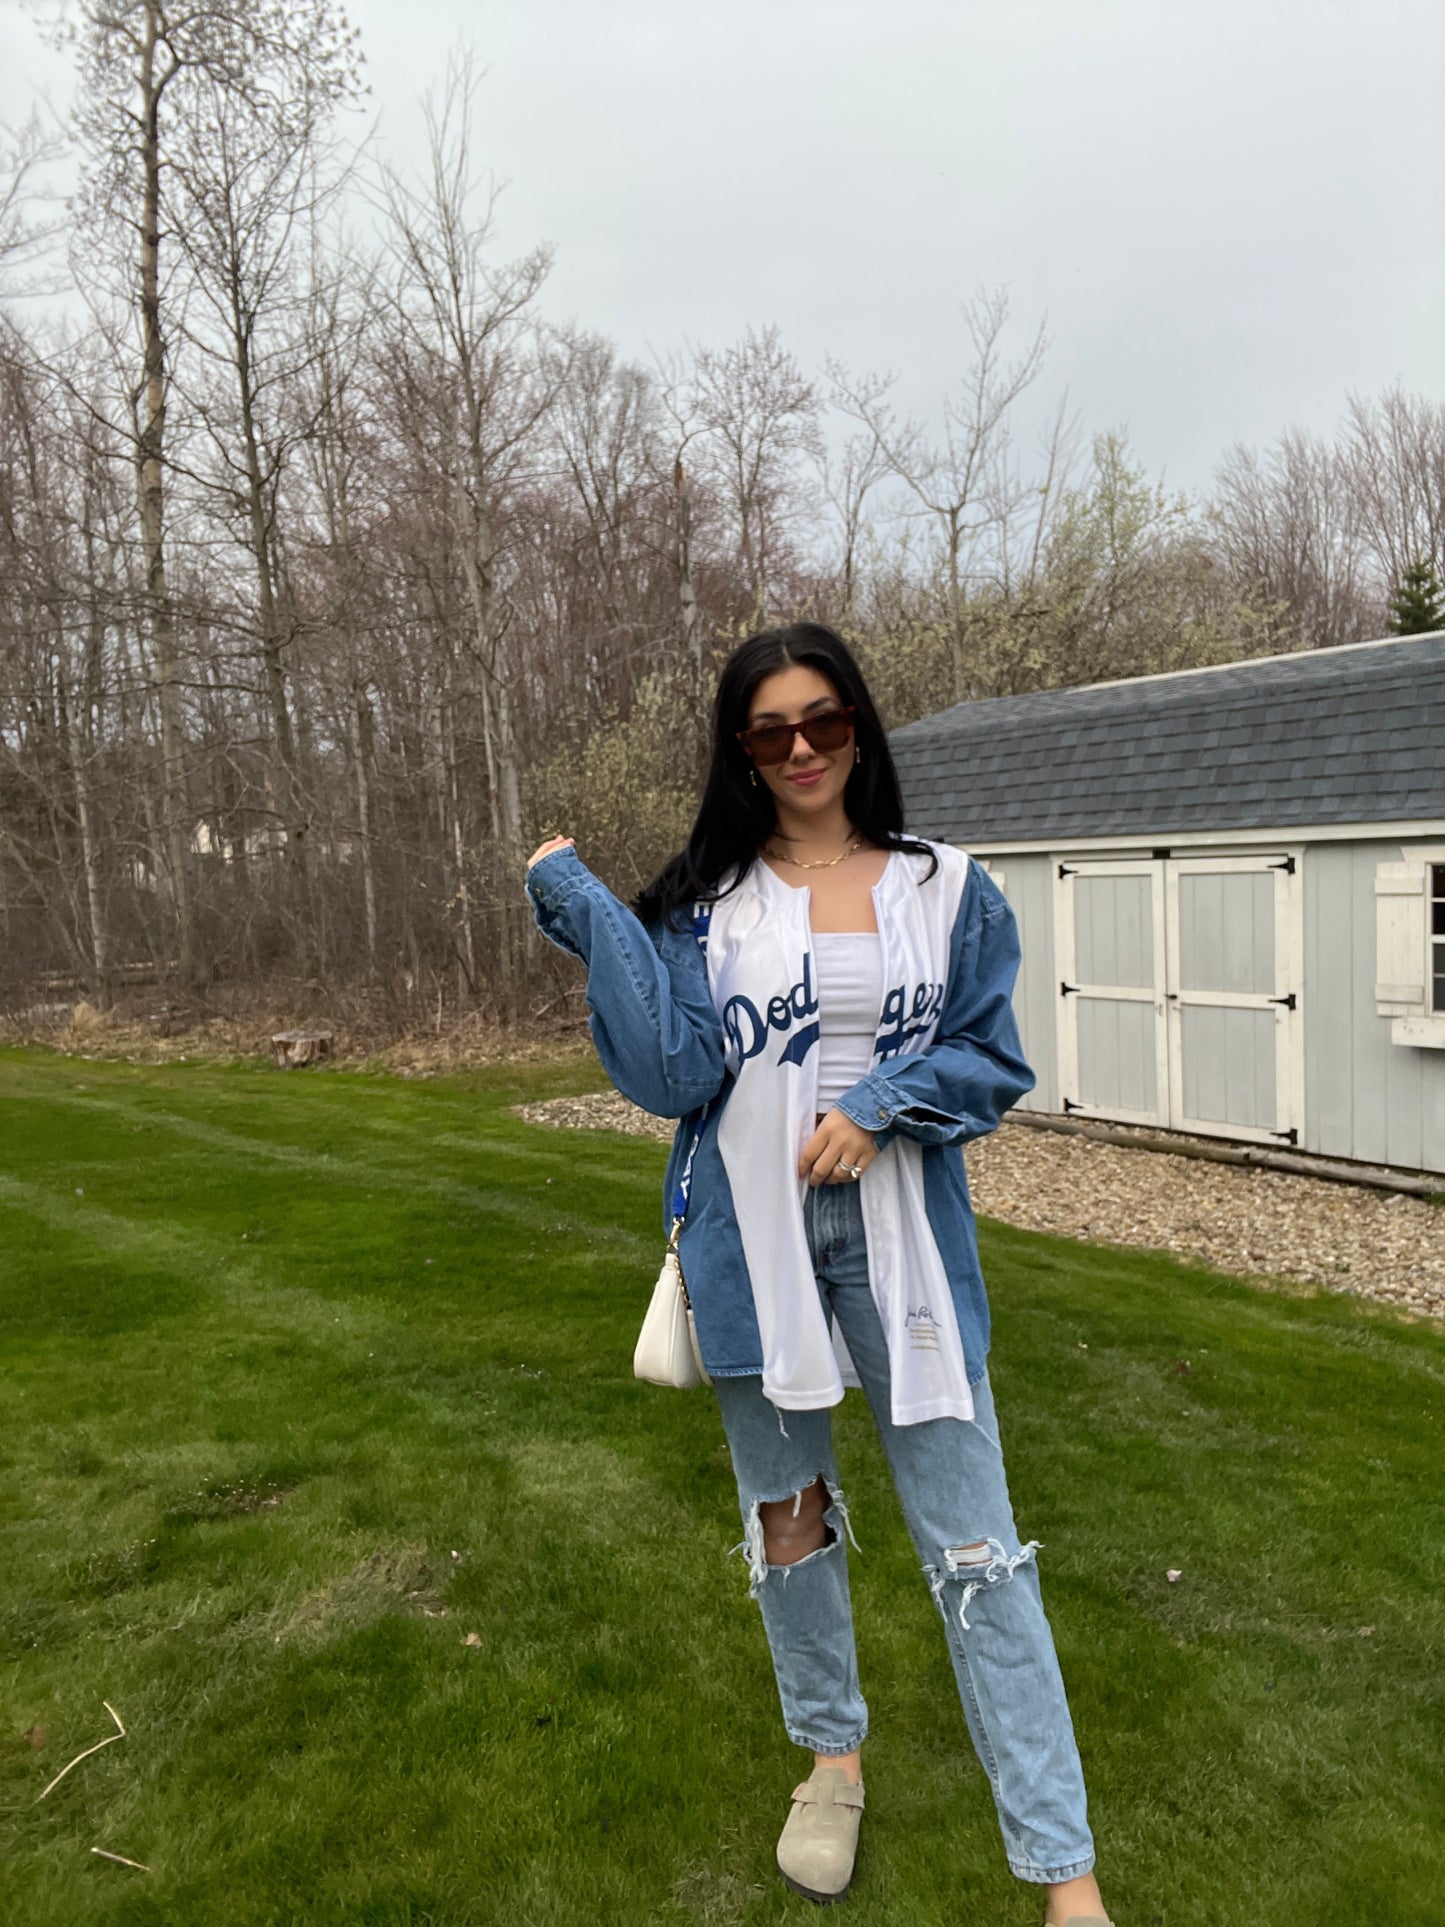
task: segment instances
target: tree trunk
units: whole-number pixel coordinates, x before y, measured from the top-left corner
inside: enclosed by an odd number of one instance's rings
[[[372,719],[364,685],[355,689],[354,726],[354,755],[368,954],[368,973],[374,980],[378,973],[378,917],[372,841],[370,780],[367,765],[372,733]]]
[[[958,704],[969,697],[964,658],[964,629],[959,559],[961,540],[958,511],[950,511],[948,528],[949,627],[953,673],[953,701]]]
[[[189,821],[182,717],[178,681],[174,614],[167,583],[164,538],[164,446],[166,403],[165,353],[159,287],[160,167],[159,108],[167,77],[156,80],[156,58],[160,24],[159,0],[145,0],[140,72],[143,190],[139,243],[140,306],[143,352],[142,422],[137,450],[137,489],[151,634],[152,664],[159,702],[162,740],[164,838],[176,919],[180,972],[184,981],[194,978],[197,963],[191,896]]]
[[[472,603],[477,649],[483,676],[482,723],[491,794],[491,817],[494,841],[493,874],[506,879],[520,873],[522,858],[522,813],[519,763],[506,644],[495,620],[494,549],[486,523],[479,520],[463,553],[464,570]],[[516,991],[525,968],[525,948],[519,937],[519,925],[504,888],[497,908],[499,927],[496,961],[503,982],[509,991]]]
[[[285,834],[285,854],[302,971],[308,974],[317,967],[315,922],[312,903],[308,827],[289,697],[280,614],[275,590],[274,565],[255,418],[249,342],[246,326],[233,290],[233,325],[247,486],[247,508],[251,549],[256,568],[264,676],[273,732],[276,795]]]
[[[106,1009],[110,1001],[109,950],[100,856],[90,782],[87,746],[75,705],[74,692],[68,687],[59,656],[57,660],[57,696],[67,743],[80,837],[91,953],[91,986],[99,1008]]]
[[[677,500],[677,514],[680,634],[684,659],[692,670],[699,768],[705,763],[708,733],[702,624],[694,587],[692,563],[692,499],[690,482],[680,456],[675,464],[674,483]]]
[[[467,861],[460,807],[453,704],[444,701],[439,715],[440,734],[445,762],[444,782],[450,837],[456,877],[457,902],[461,925],[462,953],[459,959],[460,973],[464,980],[459,1001],[465,1001],[476,994],[477,978],[476,956],[471,895],[467,872]]]

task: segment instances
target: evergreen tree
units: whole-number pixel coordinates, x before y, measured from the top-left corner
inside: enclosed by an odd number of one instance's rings
[[[1445,629],[1445,595],[1432,560],[1416,560],[1407,567],[1389,602],[1390,617],[1387,627],[1390,634],[1401,636],[1417,635]]]

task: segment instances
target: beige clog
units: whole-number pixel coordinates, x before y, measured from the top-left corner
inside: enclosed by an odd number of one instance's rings
[[[819,1903],[838,1901],[846,1895],[853,1875],[865,1789],[850,1782],[841,1768],[816,1767],[808,1779],[793,1791],[793,1806],[778,1843],[777,1858],[782,1877],[791,1889]]]

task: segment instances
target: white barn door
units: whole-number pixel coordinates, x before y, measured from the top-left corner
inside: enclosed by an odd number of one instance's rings
[[[1168,1042],[1164,992],[1166,933],[1163,862],[1153,860],[1058,864],[1056,951],[1061,972],[1059,1042],[1060,1073],[1066,1111],[1162,1126],[1168,1119]]]
[[[1056,953],[1059,963],[1059,1069],[1065,1111],[1203,1134],[1271,1142],[1295,1141],[1302,1111],[1299,989],[1301,946],[1295,862],[1288,856],[1062,861],[1056,867]]]
[[[1166,864],[1170,1125],[1175,1129],[1271,1142],[1297,1141],[1300,1019],[1295,863],[1289,857],[1178,858]]]

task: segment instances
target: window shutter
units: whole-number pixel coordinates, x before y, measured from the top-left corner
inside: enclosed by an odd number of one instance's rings
[[[1375,881],[1377,936],[1377,979],[1375,987],[1377,1010],[1381,1016],[1404,1017],[1424,1014],[1426,1007],[1425,866],[1419,863],[1388,863],[1377,866]]]

